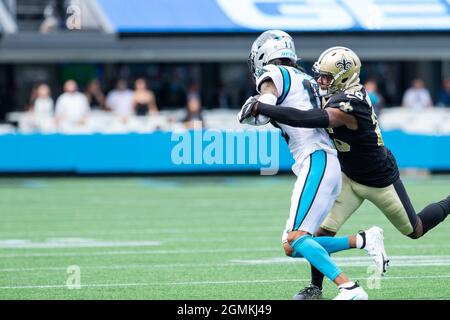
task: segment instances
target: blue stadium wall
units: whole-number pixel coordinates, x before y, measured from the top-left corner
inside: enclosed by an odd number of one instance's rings
[[[252,132],[257,138],[244,149],[245,157],[239,158],[238,143],[226,145],[228,132],[215,131],[215,137],[205,138],[202,132],[191,132],[177,134],[166,132],[157,132],[149,134],[105,135],[100,134],[88,135],[44,135],[40,134],[32,135],[18,134],[0,136],[0,173],[75,173],[80,174],[155,173],[238,172],[252,171],[279,166],[280,171],[289,171],[293,162],[291,155],[284,140],[277,131],[267,134],[263,132]],[[386,144],[394,153],[401,168],[418,168],[434,170],[450,170],[450,136],[422,135],[407,134],[401,131],[384,131],[383,136]],[[248,139],[249,133],[241,131],[232,133],[236,139]],[[223,148],[210,149],[214,141],[218,139],[224,143]],[[275,160],[277,151],[279,151],[279,157]]]

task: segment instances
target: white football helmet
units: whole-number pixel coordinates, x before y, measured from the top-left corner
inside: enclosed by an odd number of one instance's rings
[[[253,43],[248,60],[250,71],[254,78],[258,78],[262,71],[263,67],[273,60],[279,58],[285,58],[290,60],[296,64],[298,59],[295,50],[294,42],[291,36],[285,32],[280,30],[268,30],[261,34]]]

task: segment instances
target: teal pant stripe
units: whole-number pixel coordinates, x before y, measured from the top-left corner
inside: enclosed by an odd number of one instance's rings
[[[326,169],[327,157],[326,152],[322,150],[319,150],[310,155],[310,166],[306,181],[301,194],[300,197],[295,220],[293,230],[298,230],[301,224],[308,213],[312,205],[315,198]]]
[[[298,238],[292,242],[291,246],[293,249],[296,257],[303,257],[323,274],[331,280],[333,281],[338,276],[343,273],[331,259],[328,253],[314,238],[309,235],[305,235]]]
[[[282,74],[283,84],[283,91],[282,93],[277,100],[277,105],[282,104],[286,98],[290,90],[291,86],[291,77],[289,72],[285,67],[279,66],[279,68]]]

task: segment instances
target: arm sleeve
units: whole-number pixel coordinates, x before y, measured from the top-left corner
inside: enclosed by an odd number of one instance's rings
[[[329,128],[329,117],[327,112],[323,109],[312,109],[304,111],[294,108],[287,107],[279,108],[273,105],[269,105],[264,103],[258,102],[256,105],[256,113],[264,115],[269,117],[274,121],[294,127],[313,128]]]

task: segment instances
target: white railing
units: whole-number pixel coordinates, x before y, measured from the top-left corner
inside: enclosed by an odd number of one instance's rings
[[[385,130],[401,130],[409,133],[426,134],[450,135],[450,108],[440,107],[434,107],[421,110],[412,110],[401,107],[392,108],[384,109],[379,119],[381,128]]]
[[[170,131],[184,129],[185,127],[182,121],[186,111],[182,109],[166,111],[159,112],[159,114],[139,117],[135,116],[131,116],[126,119],[110,112],[95,110],[90,113],[83,123],[76,123],[64,122],[57,124],[56,119],[52,116],[37,116],[32,113],[26,112],[14,112],[7,114],[6,118],[8,122],[17,124],[17,127],[9,124],[0,126],[0,134],[15,133],[39,133],[50,134],[54,133],[77,134],[84,134],[99,133],[108,134],[135,133],[149,133],[157,130]],[[203,110],[203,127],[208,129],[231,130],[248,128],[250,126],[240,124],[236,117],[238,110],[232,109]],[[256,128],[263,130],[271,127],[267,125]]]
[[[0,134],[17,132],[26,133],[82,133],[86,134],[93,133],[116,134],[134,132],[141,133],[152,132],[156,130],[177,130],[185,127],[181,121],[186,112],[182,109],[162,111],[157,115],[140,117],[132,116],[127,119],[122,118],[111,112],[92,110],[83,124],[76,124],[64,123],[57,125],[54,116],[35,117],[32,113],[20,112],[8,113],[7,120],[11,123],[17,123],[17,128],[11,125],[0,126]],[[384,109],[379,119],[380,125],[383,130],[401,130],[408,133],[446,135],[450,135],[450,108],[431,108],[421,111],[412,111],[401,107]],[[203,111],[204,127],[209,129],[228,130],[244,129],[250,127],[241,125],[236,119],[237,109],[215,109]],[[264,130],[272,126],[267,125],[255,128]]]

